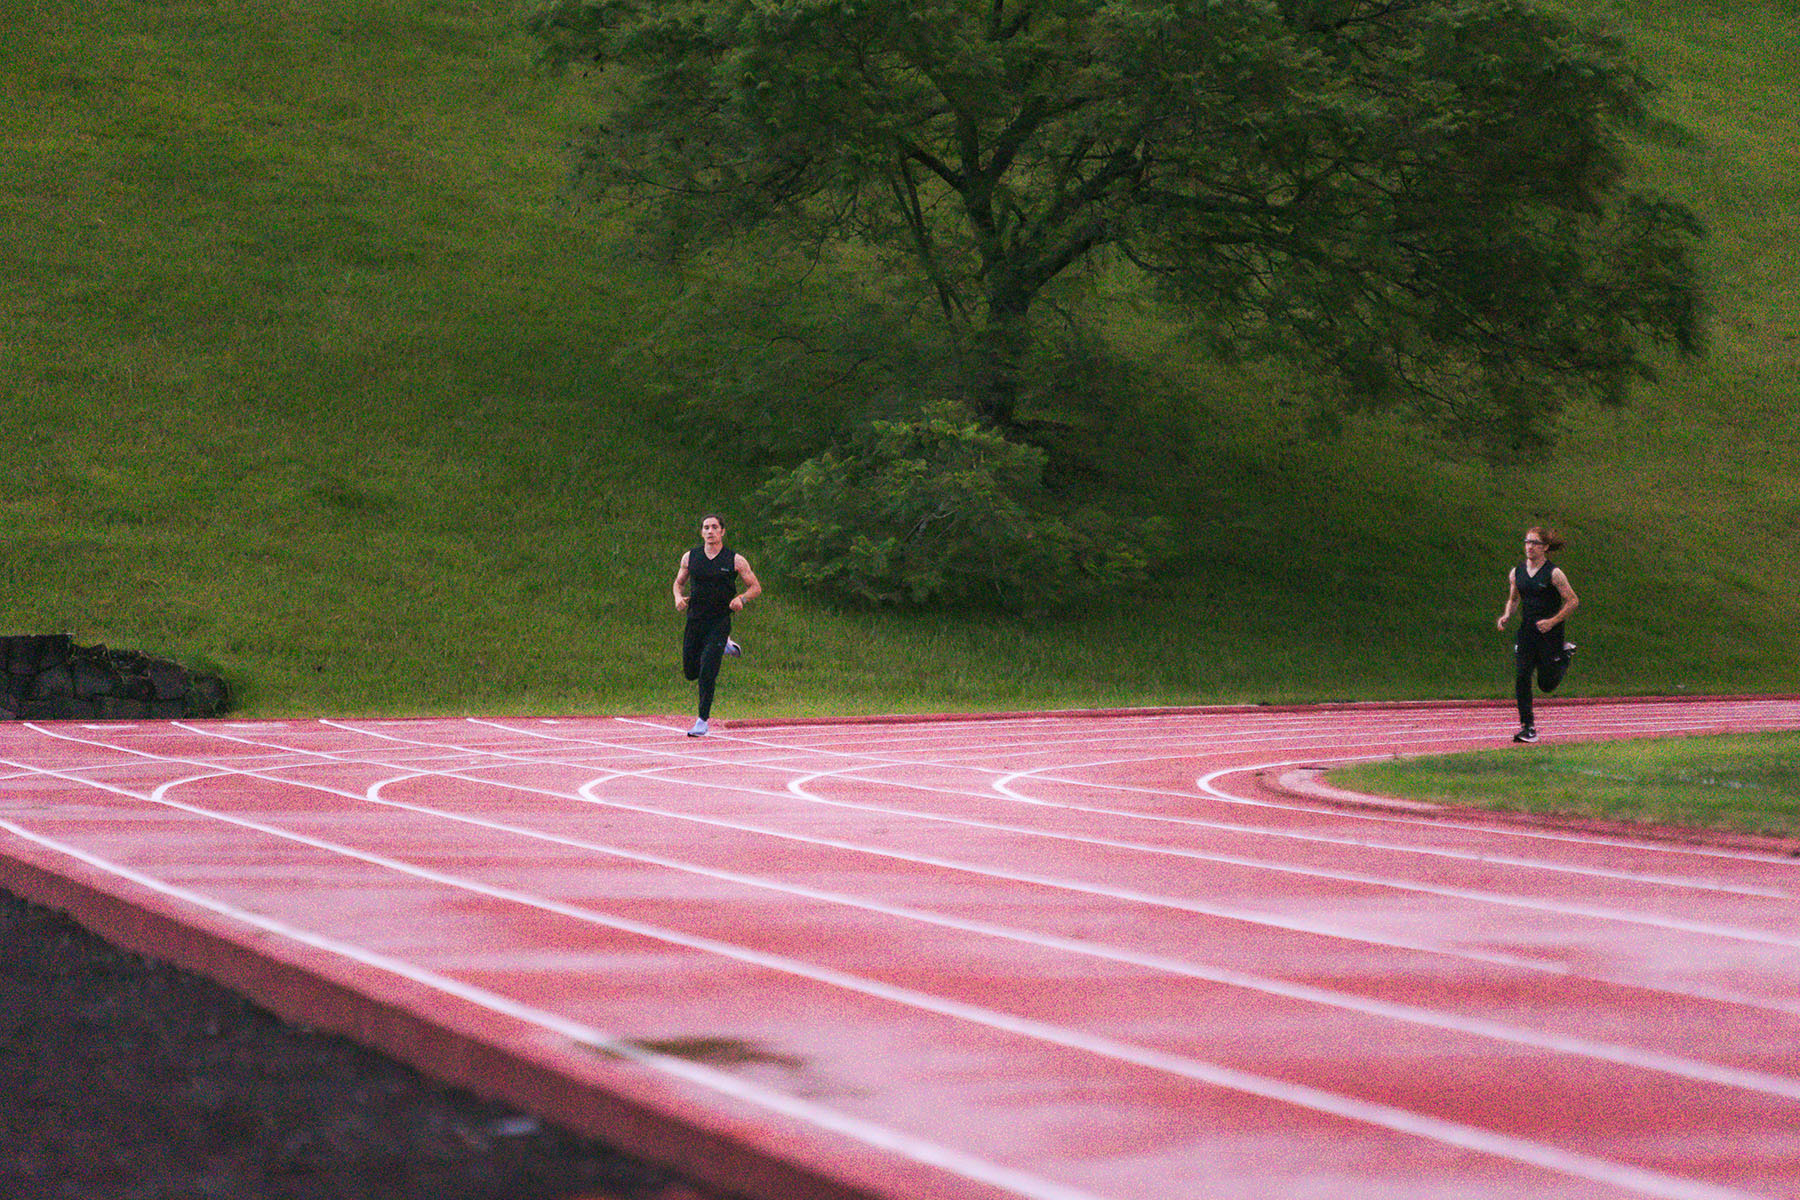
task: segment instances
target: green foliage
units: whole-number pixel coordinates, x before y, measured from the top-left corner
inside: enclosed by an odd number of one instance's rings
[[[651,394],[661,401],[693,442],[721,460],[762,470],[773,464],[789,465],[811,456],[876,417],[894,417],[918,411],[921,397],[954,388],[954,353],[937,330],[883,304],[853,269],[830,270],[831,288],[805,289],[803,279],[818,269],[757,245],[703,263],[683,277],[681,291],[665,304],[656,319],[616,352],[651,366]]]
[[[797,463],[854,437],[870,420],[906,420],[933,398],[956,394],[960,379],[957,349],[940,325],[894,306],[865,261],[803,263],[756,241],[705,257],[680,275],[680,288],[611,357],[643,366],[649,393],[691,443],[716,461],[763,471]],[[1187,381],[1164,363],[1127,353],[1089,323],[1072,322],[1041,338],[1019,371],[1020,403],[1011,435],[1048,452],[1045,484],[1060,504],[1132,507],[1176,482],[1140,469],[1152,453],[1173,471],[1190,462]],[[1086,297],[1061,296],[1072,309]]]
[[[1098,510],[1085,510],[1069,520],[1051,513],[1042,489],[1045,452],[1009,441],[952,404],[938,402],[908,421],[873,421],[845,451],[828,450],[771,480],[759,495],[774,533],[767,550],[771,562],[790,580],[855,602],[871,604],[972,604],[1029,610],[1064,607],[1140,581],[1150,564],[1148,546],[1163,530],[1154,519],[1125,531]]]
[[[1616,400],[1647,371],[1650,346],[1700,347],[1700,300],[1690,254],[1700,229],[1690,211],[1631,183],[1623,135],[1648,123],[1650,87],[1618,39],[1524,0],[1281,0],[798,0],[544,0],[531,23],[552,63],[593,67],[598,121],[577,144],[577,174],[585,193],[635,208],[673,244],[728,238],[757,225],[784,232],[805,247],[851,242],[910,265],[916,294],[931,297],[970,353],[973,404],[989,420],[1014,429],[1021,365],[1032,351],[1034,312],[1053,281],[1095,259],[1135,270],[1198,317],[1215,339],[1241,352],[1281,354],[1334,374],[1351,404],[1393,404],[1500,453],[1535,446],[1570,398]]]
[[[752,652],[721,692],[723,716],[1507,695],[1511,667],[1492,622],[1523,524],[1546,519],[1574,536],[1561,560],[1582,595],[1577,695],[1800,689],[1800,442],[1792,382],[1800,373],[1799,211],[1800,22],[1755,0],[1628,0],[1629,39],[1670,81],[1666,104],[1695,146],[1637,146],[1657,187],[1701,212],[1711,233],[1699,255],[1720,312],[1706,361],[1673,363],[1623,411],[1568,408],[1557,453],[1501,470],[1448,458],[1428,435],[1377,412],[1346,417],[1335,441],[1294,436],[1310,379],[1267,366],[1221,366],[1105,262],[1072,278],[1114,305],[1094,338],[1137,371],[1130,400],[1102,423],[1084,401],[1118,387],[1114,361],[1081,348],[1047,357],[1026,417],[1059,423],[1045,485],[1054,498],[1093,493],[1097,474],[1144,486],[1182,551],[1144,586],[1053,618],[817,603],[764,557],[767,532],[748,500],[773,466],[706,447],[657,400],[692,347],[727,360],[746,344],[711,321],[737,317],[742,302],[638,257],[596,257],[592,221],[555,203],[562,144],[590,107],[567,83],[538,78],[508,6],[320,0],[295,8],[232,0],[92,1],[74,21],[65,5],[12,3],[0,28],[0,480],[0,632],[59,631],[222,669],[249,714],[679,712],[690,702],[667,585],[703,511],[719,507],[770,590],[737,628]],[[864,255],[823,256],[804,312],[744,322],[779,348],[796,333],[853,365],[865,303],[919,300]],[[852,430],[894,392],[879,374],[844,383],[783,353],[742,378],[742,407],[840,397],[821,417]],[[762,243],[726,248],[718,275],[731,286],[797,274]],[[1033,311],[1073,305],[1066,273]]]

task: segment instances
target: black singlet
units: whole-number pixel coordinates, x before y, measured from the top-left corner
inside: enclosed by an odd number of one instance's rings
[[[722,546],[716,557],[708,558],[705,546],[701,545],[689,550],[687,557],[690,590],[687,614],[690,621],[709,620],[729,613],[729,606],[736,593],[736,553],[728,546]]]
[[[1513,579],[1520,596],[1523,626],[1528,636],[1537,634],[1535,622],[1554,616],[1563,607],[1563,599],[1553,580],[1556,568],[1547,558],[1535,576],[1524,562],[1514,568]]]

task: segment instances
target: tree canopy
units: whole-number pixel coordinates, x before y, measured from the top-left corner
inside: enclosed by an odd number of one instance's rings
[[[1196,316],[1215,345],[1239,353],[1278,353],[1335,376],[1353,403],[1402,403],[1456,431],[1518,448],[1573,396],[1619,401],[1656,344],[1698,349],[1702,311],[1691,255],[1700,228],[1689,211],[1632,183],[1626,137],[1650,123],[1650,85],[1617,38],[1522,0],[547,0],[532,21],[552,63],[596,67],[600,111],[576,147],[581,187],[632,204],[666,234],[702,240],[757,226],[779,229],[806,245],[858,242],[905,263],[973,353],[975,408],[1004,429],[1017,420],[1018,373],[1046,287],[1084,263],[1133,270]]]

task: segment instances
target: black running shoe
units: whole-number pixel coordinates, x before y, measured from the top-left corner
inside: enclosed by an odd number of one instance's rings
[[[1536,743],[1539,739],[1538,731],[1532,725],[1521,728],[1514,736],[1512,740],[1516,743]]]

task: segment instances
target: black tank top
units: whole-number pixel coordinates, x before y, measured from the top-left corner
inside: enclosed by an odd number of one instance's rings
[[[1547,559],[1535,576],[1531,574],[1527,564],[1522,563],[1514,568],[1514,581],[1520,595],[1523,622],[1535,634],[1535,622],[1552,616],[1562,607],[1563,599],[1552,581],[1557,567]]]
[[[728,546],[723,546],[715,557],[709,559],[704,544],[690,550],[687,555],[690,589],[688,614],[689,620],[703,620],[727,614],[736,590],[736,553]]]

